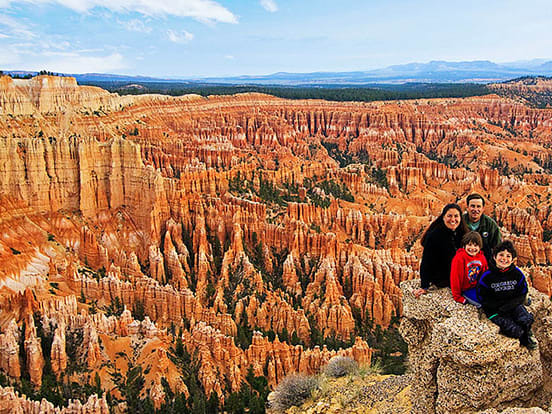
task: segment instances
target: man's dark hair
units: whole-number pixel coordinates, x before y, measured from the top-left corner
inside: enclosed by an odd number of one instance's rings
[[[517,257],[517,252],[512,242],[508,240],[505,240],[496,246],[493,250],[493,256],[495,256],[499,253],[503,251],[508,251],[512,255],[512,259]]]
[[[480,199],[482,200],[482,204],[484,207],[485,203],[485,199],[479,194],[475,193],[468,195],[466,202],[468,206],[470,202],[470,201],[476,199]]]
[[[474,231],[469,231],[463,236],[462,241],[462,245],[463,247],[469,244],[473,244],[477,245],[481,249],[483,246],[483,241],[481,236],[478,232]]]

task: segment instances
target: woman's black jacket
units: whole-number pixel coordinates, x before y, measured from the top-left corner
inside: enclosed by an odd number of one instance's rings
[[[426,289],[432,284],[438,287],[446,287],[450,286],[450,277],[451,263],[456,251],[461,245],[462,232],[457,229],[453,231],[444,225],[437,227],[427,234],[423,244],[424,248],[420,268],[421,288]]]

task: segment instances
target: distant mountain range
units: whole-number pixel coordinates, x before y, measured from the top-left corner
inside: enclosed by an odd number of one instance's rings
[[[354,85],[386,83],[397,84],[411,82],[442,83],[463,83],[467,82],[482,83],[498,82],[525,76],[552,76],[552,60],[542,59],[498,64],[490,61],[466,61],[462,62],[432,61],[425,63],[413,63],[389,66],[384,68],[365,71],[296,73],[280,72],[269,75],[197,78],[158,78],[142,76],[128,76],[124,75],[91,73],[83,74],[67,74],[76,77],[80,83],[93,82],[179,82],[194,84],[241,84],[305,86]],[[36,74],[36,72],[12,71],[5,72],[22,76],[26,74]]]
[[[412,63],[401,65],[395,65],[384,68],[367,71],[339,72],[289,73],[283,72],[262,76],[248,76],[209,78],[202,79],[203,82],[229,83],[280,84],[292,85],[357,84],[423,82],[436,83],[457,83],[464,82],[487,83],[507,80],[524,76],[552,76],[552,61],[546,61],[536,64],[532,61],[527,61],[524,65],[519,62],[497,64],[490,61],[451,62],[443,61],[432,61],[428,63]]]

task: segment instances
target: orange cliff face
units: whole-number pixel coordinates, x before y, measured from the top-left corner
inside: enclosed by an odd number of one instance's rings
[[[0,100],[1,114],[22,115],[33,115],[39,113],[58,113],[67,111],[75,107],[91,110],[108,109],[115,105],[117,96],[96,87],[77,85],[76,79],[71,77],[57,77],[44,75],[28,79],[13,79],[8,76],[0,76]]]
[[[530,108],[492,95],[472,98],[362,103],[286,100],[258,94],[207,97],[118,96],[96,88],[78,86],[71,78],[39,77],[26,81],[0,78],[0,370],[13,381],[26,375],[37,388],[45,375],[97,385],[123,402],[118,382],[140,367],[145,386],[142,394],[160,408],[167,397],[165,378],[172,392],[189,396],[191,384],[183,380],[182,361],[187,353],[199,369],[197,377],[208,396],[213,391],[222,397],[238,390],[250,367],[273,386],[292,371],[316,372],[336,351],[368,364],[374,352],[367,344],[366,329],[389,326],[403,312],[400,282],[418,277],[421,233],[443,205],[477,191],[488,199],[486,211],[499,222],[504,236],[515,241],[523,268],[536,288],[552,296],[552,222],[549,218],[552,111]]]

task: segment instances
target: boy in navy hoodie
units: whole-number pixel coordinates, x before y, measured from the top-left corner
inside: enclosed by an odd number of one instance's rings
[[[489,263],[489,270],[482,275],[476,287],[478,298],[488,318],[494,323],[500,327],[500,333],[513,338],[518,338],[521,344],[530,349],[535,349],[537,345],[532,335],[531,327],[534,320],[533,315],[529,313],[523,305],[528,291],[527,283],[524,274],[514,264],[517,253],[511,241],[504,241],[494,248],[494,263]]]

